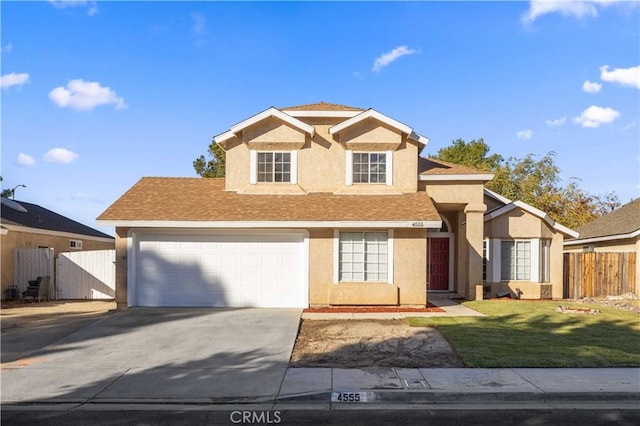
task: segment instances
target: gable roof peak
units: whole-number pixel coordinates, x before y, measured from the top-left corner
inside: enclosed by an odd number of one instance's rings
[[[283,111],[365,111],[361,108],[359,108],[345,105],[332,103],[323,101],[316,103],[299,105],[287,107],[277,108]]]

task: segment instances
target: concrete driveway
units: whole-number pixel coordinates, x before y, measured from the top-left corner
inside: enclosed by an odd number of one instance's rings
[[[278,309],[134,308],[126,311],[112,313],[32,353],[29,357],[3,363],[1,379],[2,403],[41,401],[53,402],[180,401],[200,402],[221,401],[238,402],[244,397],[254,401],[273,400],[278,393],[285,374],[297,333],[301,309]]]

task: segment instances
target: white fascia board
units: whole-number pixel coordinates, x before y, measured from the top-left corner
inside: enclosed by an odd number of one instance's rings
[[[236,134],[246,128],[270,117],[275,117],[291,125],[296,128],[313,136],[315,132],[315,128],[314,127],[295,118],[271,106],[270,108],[243,121],[231,127],[230,131]]]
[[[492,179],[494,175],[492,174],[456,174],[454,175],[419,175],[419,181],[488,181]]]
[[[520,208],[525,211],[543,220],[557,231],[574,238],[578,236],[577,232],[566,227],[556,222],[552,219],[544,212],[519,200],[515,201],[484,215],[484,221],[486,222],[502,215],[516,208]]]
[[[366,119],[373,118],[399,130],[407,135],[411,135],[413,131],[410,127],[398,121],[380,113],[372,109],[370,109],[329,128],[329,134],[333,135]]]
[[[0,230],[0,235],[7,235],[9,231],[7,228],[1,227]]]
[[[395,221],[164,221],[142,220],[99,220],[98,223],[103,226],[131,227],[132,228],[209,228],[214,229],[245,228],[268,228],[272,229],[277,228],[412,228],[416,229],[437,228],[441,228],[441,221],[424,221],[420,220],[410,221],[405,220]]]
[[[214,141],[218,144],[220,144],[223,142],[233,138],[237,136],[235,133],[231,131],[227,131],[223,133],[213,137]]]
[[[564,246],[577,245],[609,241],[613,241],[634,238],[640,236],[640,229],[630,233],[613,235],[598,237],[587,238],[564,241]]]
[[[361,111],[315,111],[293,110],[283,110],[281,111],[293,117],[329,117],[346,118],[350,118],[355,116],[361,113]]]
[[[513,201],[493,191],[489,190],[486,188],[484,188],[484,194],[506,205],[511,203]]]
[[[116,240],[113,238],[108,238],[92,236],[82,234],[59,231],[28,227],[20,226],[19,225],[3,224],[3,227],[10,231],[46,235],[50,236],[63,237],[73,239],[77,239],[111,243]]]
[[[412,131],[409,135],[409,139],[411,139],[420,143],[424,145],[425,146],[428,144],[429,140],[429,138],[423,136]]]

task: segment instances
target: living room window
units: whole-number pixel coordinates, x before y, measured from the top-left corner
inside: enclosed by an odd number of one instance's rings
[[[362,152],[353,152],[353,168],[352,179],[353,183],[386,183],[386,174],[387,162],[386,153]]]
[[[257,182],[282,182],[291,183],[291,152],[257,152]]]
[[[388,242],[389,234],[386,232],[339,232],[339,282],[389,282],[388,268],[389,260],[389,249]]]
[[[531,277],[531,241],[516,240],[514,241],[501,241],[501,280],[507,281],[512,280],[530,281]]]

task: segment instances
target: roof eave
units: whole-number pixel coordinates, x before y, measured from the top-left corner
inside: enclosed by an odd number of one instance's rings
[[[435,174],[431,175],[419,175],[419,181],[431,181],[435,182],[450,181],[480,181],[484,182],[489,181],[493,178],[494,174]]]
[[[315,129],[314,127],[295,118],[273,107],[271,107],[266,110],[251,117],[231,127],[230,131],[236,134],[248,127],[270,117],[275,117],[313,136]]]
[[[288,221],[202,221],[180,220],[141,220],[119,219],[97,219],[98,223],[103,226],[109,226],[139,228],[188,228],[227,229],[268,228],[272,229],[285,228],[394,228],[439,229],[442,225],[441,220],[394,220],[360,221],[322,220],[316,221],[310,220],[298,221],[294,220]]]
[[[565,241],[564,245],[570,246],[571,245],[575,245],[593,243],[609,241],[614,241],[633,238],[640,236],[640,229],[639,229],[630,233],[622,234],[618,234],[605,236],[585,238],[580,239],[578,238],[570,240]]]
[[[329,134],[334,135],[367,119],[372,118],[382,122],[408,135],[413,134],[413,129],[406,125],[392,118],[378,112],[372,109],[368,109],[340,123],[329,128]]]
[[[548,214],[530,205],[519,200],[517,200],[497,209],[490,211],[492,212],[485,213],[484,220],[486,222],[502,215],[516,208],[520,208],[537,217],[545,221],[550,226],[557,231],[569,236],[576,238],[579,234],[575,231],[558,223],[550,218]]]

